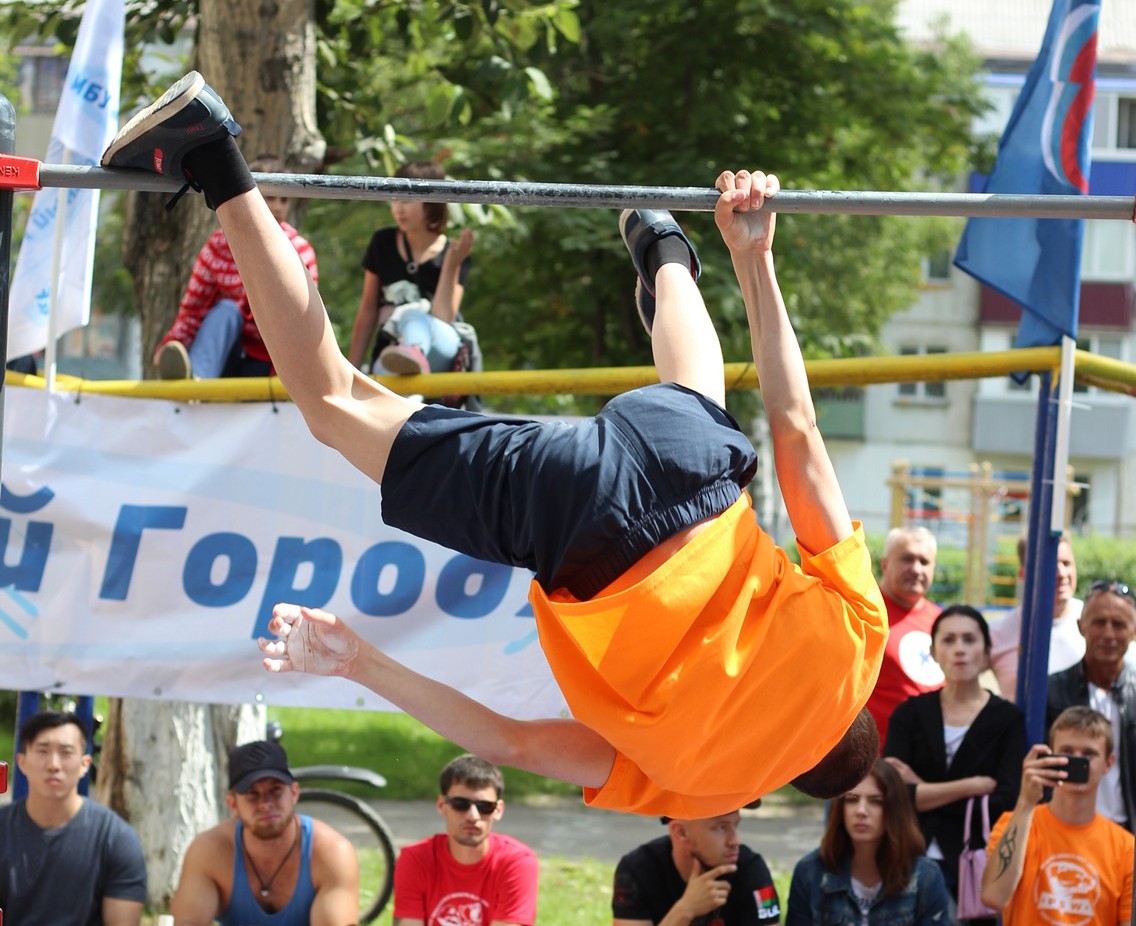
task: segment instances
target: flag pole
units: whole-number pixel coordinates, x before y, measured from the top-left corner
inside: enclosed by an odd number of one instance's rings
[[[50,283],[48,306],[47,331],[44,359],[45,388],[50,395],[55,391],[58,342],[60,334],[58,330],[58,306],[61,285],[60,265],[66,221],[68,190],[60,189],[57,199],[56,218],[54,227],[53,248],[49,277]],[[65,148],[63,152],[64,164],[70,161],[70,150]]]

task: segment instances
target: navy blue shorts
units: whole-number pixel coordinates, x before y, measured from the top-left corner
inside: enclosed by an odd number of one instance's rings
[[[722,512],[735,501],[757,471],[756,452],[731,415],[706,397],[678,385],[664,384],[638,389],[612,399],[596,417],[574,424],[491,417],[432,405],[419,410],[403,425],[393,444],[382,483],[382,515],[385,523],[478,559],[529,568],[547,592],[563,587],[580,600],[591,598],[657,545],[689,525]]]

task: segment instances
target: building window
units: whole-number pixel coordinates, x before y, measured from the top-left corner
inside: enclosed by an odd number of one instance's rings
[[[1130,282],[1136,275],[1136,227],[1133,223],[1102,220],[1086,220],[1084,224],[1084,240],[1081,269],[1083,281],[1099,282]]]
[[[1100,356],[1118,360],[1124,360],[1124,341],[1121,336],[1114,334],[1099,335],[1083,334],[1077,338],[1077,348]],[[1090,387],[1081,383],[1076,383],[1073,392],[1083,394],[1101,392],[1095,387]]]
[[[20,63],[21,95],[24,103],[32,113],[52,113],[56,111],[62,94],[70,58],[45,53],[44,49],[22,49],[26,55]]]
[[[1101,92],[1096,96],[1092,147],[1101,152],[1124,152],[1130,155],[1136,152],[1136,95],[1111,92]]]
[[[937,402],[946,400],[946,383],[942,381],[932,381],[928,382],[908,382],[898,384],[898,395],[904,399],[929,399]],[[929,358],[935,355],[942,355],[947,353],[947,348],[943,346],[901,346],[900,351],[900,356],[924,356]]]
[[[952,254],[950,250],[945,249],[937,253],[924,258],[923,265],[924,281],[930,284],[944,284],[949,283],[951,270]]]
[[[1136,150],[1136,97],[1120,97],[1117,101],[1117,120],[1116,147],[1124,149]]]

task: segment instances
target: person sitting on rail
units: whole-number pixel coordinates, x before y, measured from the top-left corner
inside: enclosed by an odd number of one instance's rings
[[[267,376],[272,374],[272,364],[251,312],[244,284],[223,231],[217,230],[210,235],[198,254],[174,321],[159,343],[153,359],[160,378],[169,380]],[[314,281],[318,282],[318,267],[314,247],[288,223],[290,200],[285,196],[267,195],[266,203]],[[279,158],[263,156],[252,161],[251,170],[274,173],[283,171],[284,165]]]
[[[364,279],[362,298],[355,317],[348,359],[360,369],[374,373],[411,374],[452,371],[461,346],[461,338],[453,323],[461,320],[460,308],[470,267],[474,233],[464,228],[455,242],[445,235],[449,212],[445,203],[429,202],[393,201],[390,207],[396,226],[381,228],[373,234],[363,259]],[[399,167],[395,176],[408,179],[441,180],[445,175],[440,165],[429,162],[413,162]],[[366,358],[372,342],[374,346],[369,367]]]

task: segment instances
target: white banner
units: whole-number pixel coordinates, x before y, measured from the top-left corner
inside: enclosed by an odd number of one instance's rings
[[[508,715],[525,718],[559,716],[566,708],[539,648],[527,595],[531,572],[479,562],[383,525],[378,487],[313,437],[292,403],[199,404],[48,393],[37,389],[7,388],[5,403],[0,531],[0,688],[212,702],[390,709],[379,697],[345,680],[268,674],[254,642],[279,600],[329,608],[393,657]]]
[[[11,282],[7,359],[11,359],[43,349],[47,345],[52,286],[57,287],[55,332],[62,334],[89,321],[91,284],[99,195],[99,190],[66,190],[47,189],[36,192]],[[117,131],[124,41],[124,0],[90,0],[84,10],[45,158],[45,163],[95,166]],[[57,219],[64,204],[58,267],[54,255]]]

